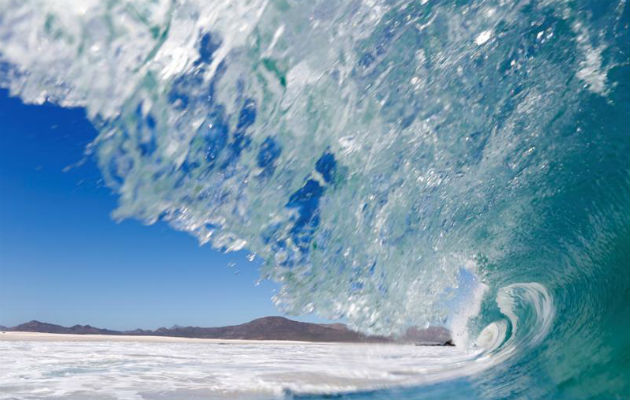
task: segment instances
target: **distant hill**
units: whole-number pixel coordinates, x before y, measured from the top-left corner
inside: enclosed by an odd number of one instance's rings
[[[64,327],[59,325],[41,322],[33,320],[10,328],[5,328],[5,330],[10,331],[34,332],[67,334],[97,334],[112,335],[121,334],[121,332],[111,330],[96,328],[89,325],[75,325],[71,327]]]
[[[380,336],[369,336],[349,329],[346,325],[338,323],[332,324],[319,324],[300,322],[281,317],[263,317],[243,324],[230,326],[205,328],[201,327],[184,327],[176,326],[169,328],[160,328],[156,330],[147,330],[117,331],[106,329],[96,328],[89,325],[76,325],[68,327],[36,321],[32,321],[2,330],[11,331],[38,332],[47,333],[69,334],[144,335],[191,338],[234,339],[259,340],[286,340],[318,342],[386,343],[391,342],[398,342],[437,345],[450,344],[450,333],[444,328],[435,328],[423,329],[413,328],[407,331],[407,334],[397,339]]]

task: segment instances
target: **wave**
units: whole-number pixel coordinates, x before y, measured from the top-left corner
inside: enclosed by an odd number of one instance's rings
[[[282,284],[274,302],[288,314],[317,313],[325,317],[346,319],[353,327],[374,334],[392,334],[416,325],[447,324],[454,332],[459,345],[482,351],[470,364],[481,382],[497,381],[496,366],[522,365],[518,383],[500,385],[506,392],[480,390],[486,397],[518,396],[528,389],[531,396],[606,397],[629,392],[630,382],[619,372],[629,365],[630,344],[623,334],[630,321],[628,273],[630,146],[627,133],[629,9],[627,1],[456,2],[355,0],[341,3],[247,0],[225,2],[181,1],[82,1],[80,7],[67,1],[0,0],[0,84],[27,102],[81,106],[101,133],[86,151],[95,157],[109,186],[120,196],[115,218],[136,218],[151,224],[161,219],[222,251],[248,249],[263,260],[262,276]],[[534,378],[541,388],[531,389]]]

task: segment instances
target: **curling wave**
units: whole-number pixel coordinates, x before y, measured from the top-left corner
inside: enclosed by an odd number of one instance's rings
[[[120,196],[115,218],[137,218],[149,223],[162,220],[223,251],[249,249],[263,260],[262,275],[283,285],[275,300],[285,311],[347,319],[352,326],[370,333],[391,334],[419,324],[448,324],[460,345],[483,350],[470,365],[521,365],[519,378],[490,391],[480,382],[479,396],[563,396],[574,398],[617,396],[630,390],[630,382],[620,374],[628,364],[630,345],[621,332],[630,325],[628,261],[630,149],[626,118],[629,106],[628,1],[546,1],[414,1],[354,0],[349,2],[264,0],[215,1],[173,0],[133,1],[0,0],[0,84],[27,102],[81,106],[101,132],[87,151],[95,156],[108,185]],[[488,370],[472,368],[483,383],[498,379]]]

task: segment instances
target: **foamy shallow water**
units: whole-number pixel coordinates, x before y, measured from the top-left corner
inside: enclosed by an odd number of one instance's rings
[[[326,393],[372,389],[432,382],[453,377],[453,367],[470,359],[470,354],[456,348],[403,345],[286,343],[164,343],[130,342],[0,341],[0,363],[3,367],[0,376],[0,400],[17,399],[156,399],[276,398],[281,397],[288,391],[294,393]]]

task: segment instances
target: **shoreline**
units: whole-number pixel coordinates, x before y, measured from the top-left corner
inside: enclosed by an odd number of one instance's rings
[[[263,343],[270,344],[336,344],[339,342],[316,342],[300,341],[276,340],[225,339],[203,338],[191,338],[167,336],[135,335],[115,335],[93,334],[77,334],[55,333],[30,332],[20,331],[4,331],[0,333],[0,342],[31,341],[70,342],[133,342],[156,343],[200,343],[223,344],[259,344]],[[370,344],[368,343],[344,343],[347,344]]]
[[[85,334],[53,333],[24,331],[0,331],[0,342],[116,342],[162,343],[236,344],[261,344],[280,345],[284,344],[289,345],[293,344],[306,345],[357,345],[361,346],[368,345],[391,346],[450,347],[456,347],[453,345],[426,343],[386,342],[365,342],[321,341],[278,340],[258,339],[238,339],[216,338],[194,338],[170,336],[144,335],[127,335]]]

